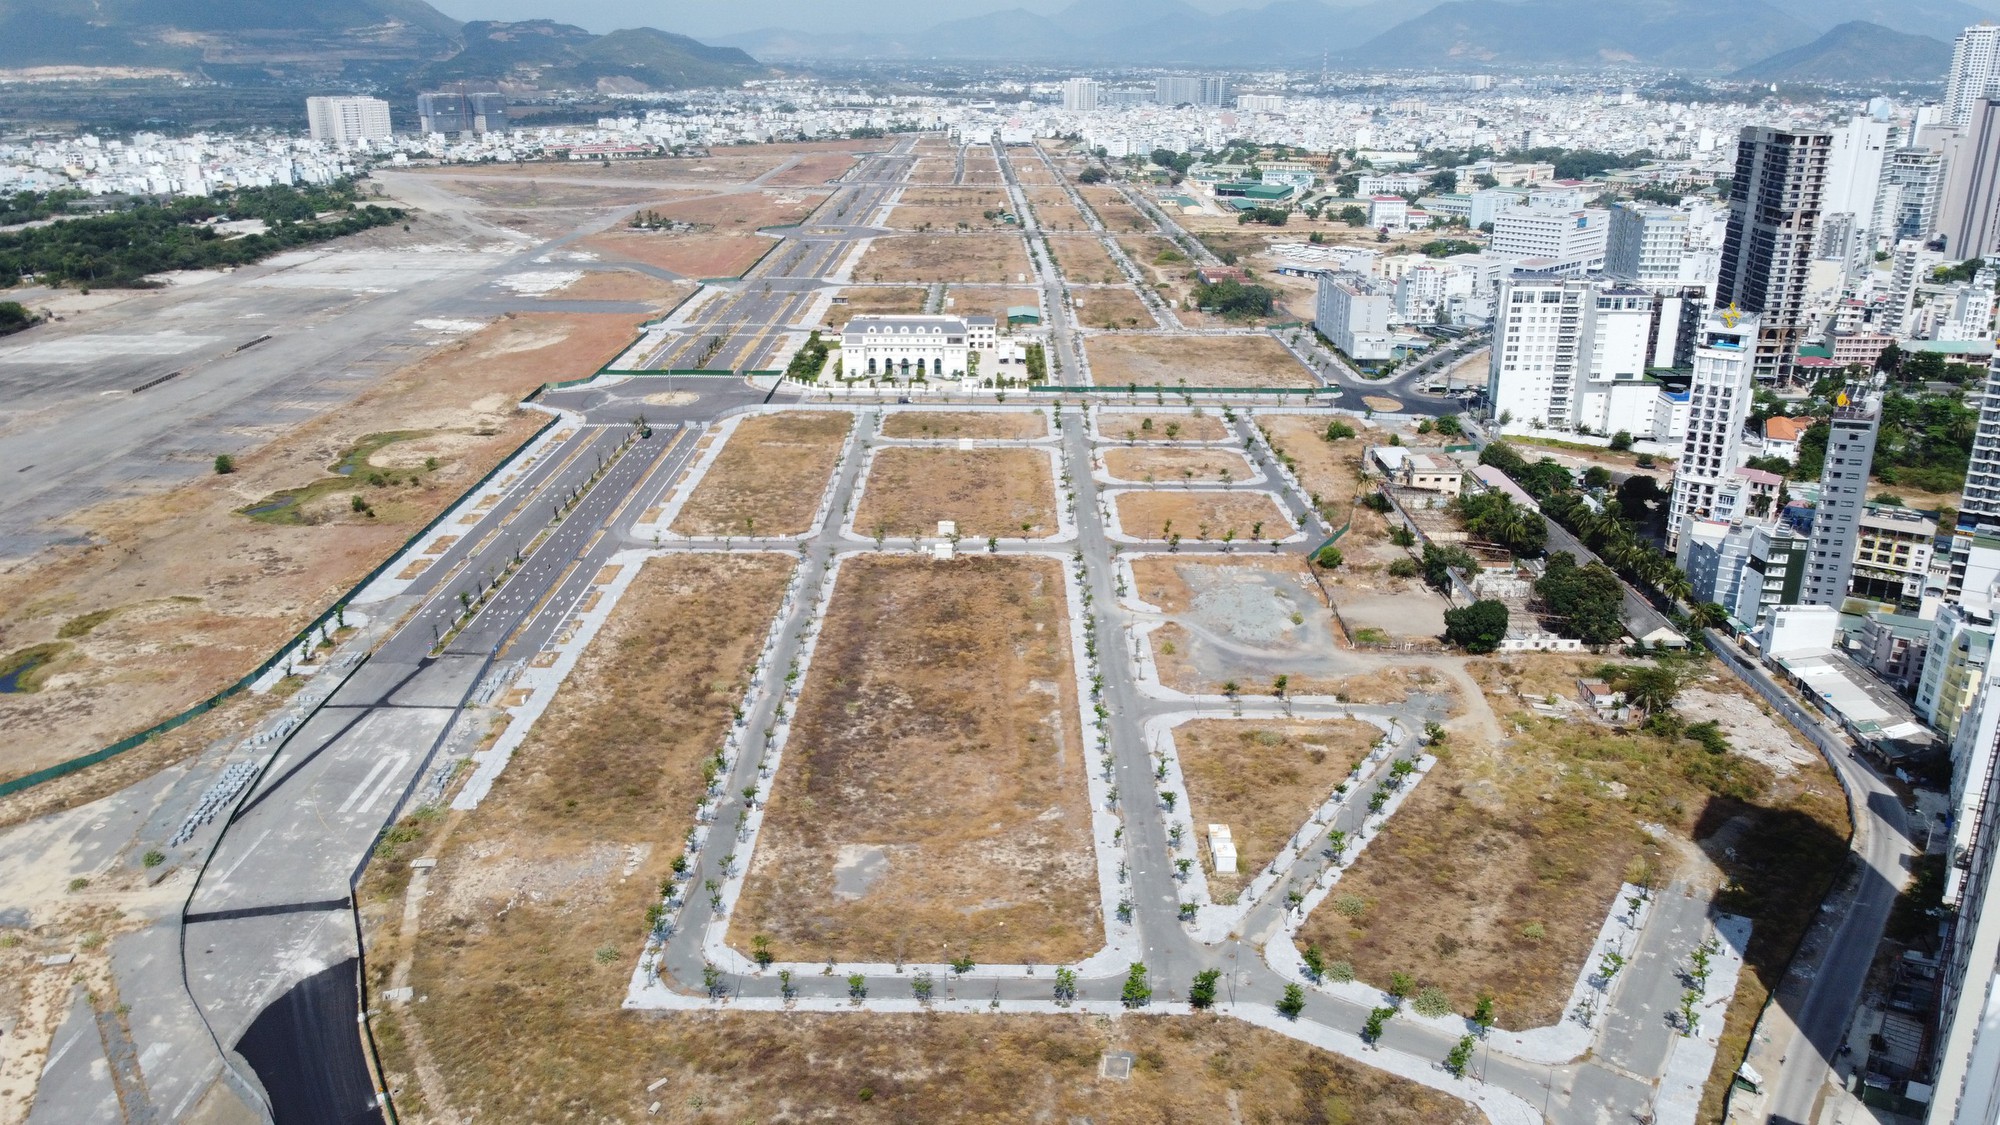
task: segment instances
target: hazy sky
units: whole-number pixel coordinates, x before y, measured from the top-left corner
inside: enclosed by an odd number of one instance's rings
[[[1057,11],[1072,0],[757,0],[753,3],[670,4],[635,0],[432,0],[435,7],[460,20],[486,19],[507,20],[551,18],[601,33],[620,27],[649,26],[701,38],[771,27],[813,31],[833,30],[864,31],[876,28],[920,28],[940,21],[1018,7],[1043,12]],[[1194,6],[1215,12],[1243,6],[1258,6],[1258,0],[1189,0]],[[1156,0],[1115,0],[1121,7],[1139,11],[1153,6]]]

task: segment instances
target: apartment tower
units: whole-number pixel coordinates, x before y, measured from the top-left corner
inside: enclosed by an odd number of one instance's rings
[[[1799,131],[1747,126],[1740,136],[1716,300],[1717,306],[1758,314],[1760,333],[1754,348],[1754,376],[1765,381],[1791,378],[1797,351],[1808,327],[1804,306],[1832,145],[1832,135],[1824,131]]]

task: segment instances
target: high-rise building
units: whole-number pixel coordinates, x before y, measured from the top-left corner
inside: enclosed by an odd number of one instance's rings
[[[1883,236],[1899,239],[1925,239],[1936,229],[1938,210],[1942,198],[1945,170],[1941,153],[1927,148],[1909,147],[1892,151],[1885,161],[1881,194],[1878,201]]]
[[[1995,307],[1995,292],[1992,273],[1983,269],[1973,283],[1953,287],[1943,320],[1936,327],[1932,338],[1941,341],[1966,341],[1989,340]]]
[[[1979,421],[1975,432],[1961,499],[1949,563],[1946,593],[1948,598],[1956,600],[1968,592],[1979,593],[1985,589],[1983,575],[1970,573],[1977,539],[2000,537],[2000,356],[1990,362],[1980,402]]]
[[[391,139],[393,133],[388,102],[365,96],[323,96],[307,98],[307,110],[310,135],[313,140],[344,144],[363,139]]]
[[[1675,549],[1683,529],[1691,520],[1707,518],[1712,513],[1717,493],[1736,469],[1743,431],[1753,396],[1756,350],[1762,335],[1760,317],[1723,310],[1711,313],[1700,330],[1694,352],[1687,427],[1672,486],[1668,529],[1669,549]]]
[[[1627,202],[1611,207],[1604,272],[1614,277],[1649,284],[1674,284],[1679,282],[1691,218],[1686,211]]]
[[[1983,21],[1965,29],[1956,37],[1942,115],[1944,124],[1961,128],[1970,122],[1976,102],[1994,92],[1996,76],[2000,76],[2000,26]]]
[[[1608,213],[1600,209],[1563,210],[1535,207],[1518,207],[1495,213],[1488,254],[1521,261],[1544,260],[1546,271],[1575,277],[1604,268],[1609,230]]]
[[[1219,107],[1230,105],[1233,99],[1232,84],[1225,78],[1218,76],[1209,76],[1200,78],[1199,101],[1202,106]]]
[[[1807,331],[1805,300],[1831,147],[1830,133],[1746,126],[1740,137],[1730,199],[1731,211],[1718,280],[1717,304],[1757,314],[1761,332],[1755,344],[1755,376],[1761,379],[1789,379],[1794,368],[1797,348]]]
[[[1102,91],[1101,84],[1095,80],[1083,77],[1076,77],[1066,81],[1063,86],[1062,98],[1064,111],[1087,112],[1098,110]]]
[[[494,92],[439,92],[420,94],[418,100],[420,131],[426,134],[485,133],[504,133],[509,127],[505,95]]]
[[[1166,76],[1155,80],[1155,101],[1162,105],[1202,105],[1202,80],[1194,77]]]
[[[1661,388],[1646,378],[1656,304],[1652,293],[1623,284],[1575,279],[1519,276],[1502,280],[1495,308],[1494,339],[1489,366],[1488,400],[1492,416],[1523,425],[1649,434],[1653,429]]]
[[[1900,137],[1900,131],[1895,124],[1857,115],[1848,124],[1834,129],[1822,210],[1828,216],[1843,214],[1853,216],[1853,228],[1862,238],[1883,233],[1874,228],[1884,163]]]
[[[1321,276],[1318,283],[1315,322],[1315,328],[1351,360],[1363,361],[1387,360],[1393,355],[1393,338],[1388,330],[1394,303],[1394,290],[1368,278],[1354,273],[1332,273]]]
[[[1832,413],[1820,484],[1822,492],[1814,513],[1801,602],[1839,608],[1845,603],[1860,534],[1870,472],[1880,424],[1880,399],[1850,387],[1851,400],[1844,394]]]
[[[1937,229],[1944,237],[1944,254],[1957,261],[1986,255],[2000,248],[2000,100],[1981,98],[1976,100],[1963,136],[1952,138],[1944,160],[1945,174],[1943,193],[1937,216]]]
[[[1895,244],[1889,288],[1881,322],[1883,329],[1891,334],[1907,334],[1907,324],[1913,305],[1917,286],[1929,278],[1932,268],[1941,263],[1942,255],[1930,249],[1919,239],[1902,239]]]

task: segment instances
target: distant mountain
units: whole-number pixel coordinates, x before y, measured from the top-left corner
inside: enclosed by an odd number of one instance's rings
[[[1830,29],[1845,23],[1864,21],[1902,33],[1927,36],[1949,43],[1961,30],[1978,22],[1995,18],[1989,7],[1974,5],[1956,0],[1768,0],[1774,8],[1816,28]]]
[[[1951,45],[1928,36],[1908,35],[1868,21],[1852,21],[1839,25],[1811,43],[1783,51],[1741,69],[1730,77],[1760,81],[1939,81],[1949,70],[1952,53]]]
[[[1497,0],[1450,0],[1377,36],[1348,54],[1351,61],[1365,60],[1372,66],[1429,67],[1476,65],[1561,67],[1629,64],[1701,71],[1732,70],[1814,39],[1819,30],[1759,0],[1525,0],[1514,4]]]
[[[232,82],[278,81],[397,88],[459,79],[626,91],[734,84],[765,72],[747,53],[644,27],[599,35],[552,21],[458,23],[421,0],[0,0],[0,66],[64,65],[174,68]]]
[[[603,89],[609,92],[738,84],[765,71],[749,54],[732,47],[711,47],[693,39],[649,28],[618,30],[599,37],[581,28],[546,20],[512,22],[474,21],[461,28],[462,51],[421,68],[413,77],[420,86],[462,81],[499,82],[541,88]]]

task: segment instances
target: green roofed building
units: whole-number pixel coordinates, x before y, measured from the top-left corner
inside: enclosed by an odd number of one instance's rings
[[[1007,310],[1007,321],[1010,325],[1017,324],[1033,324],[1038,325],[1042,323],[1041,311],[1038,306],[1030,305],[1009,306]]]

